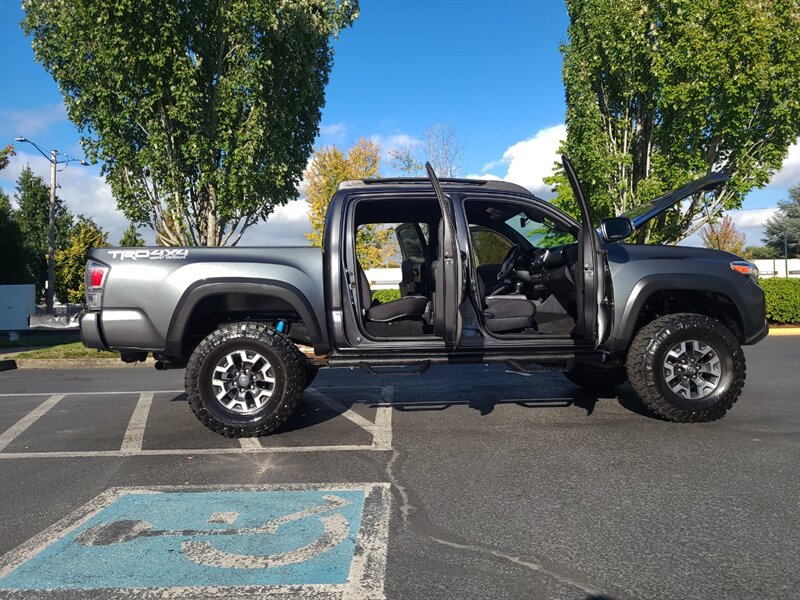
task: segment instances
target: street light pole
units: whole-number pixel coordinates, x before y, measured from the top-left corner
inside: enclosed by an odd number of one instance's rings
[[[54,305],[55,261],[54,257],[55,251],[55,212],[56,204],[57,168],[59,164],[67,164],[71,162],[78,162],[85,167],[89,164],[84,160],[67,156],[62,160],[58,160],[58,151],[54,149],[50,151],[49,156],[34,142],[24,137],[17,137],[14,141],[31,143],[50,163],[51,167],[50,180],[50,195],[48,225],[48,271],[46,295],[46,310],[48,314],[52,314]]]
[[[51,169],[50,194],[48,232],[48,274],[46,296],[46,310],[48,314],[52,314],[54,302],[54,290],[55,268],[54,260],[55,246],[55,214],[56,194],[57,150],[53,149],[50,154]]]

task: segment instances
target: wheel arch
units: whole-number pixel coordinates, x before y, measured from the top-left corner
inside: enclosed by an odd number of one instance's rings
[[[324,323],[318,317],[306,295],[296,287],[283,281],[264,279],[225,279],[200,281],[189,287],[182,295],[173,313],[167,332],[165,352],[168,356],[185,356],[190,352],[190,339],[199,314],[212,300],[226,305],[237,304],[245,308],[235,314],[236,319],[245,317],[248,312],[255,312],[254,307],[259,306],[268,312],[285,313],[288,317],[292,312],[301,320],[307,331],[309,340],[316,353],[323,354],[329,350],[327,331]]]
[[[652,275],[642,278],[634,287],[617,322],[611,344],[611,350],[622,351],[626,350],[639,329],[656,318],[669,314],[686,312],[700,314],[720,320],[740,339],[743,335],[744,323],[743,314],[744,308],[737,300],[737,291],[733,283],[727,280],[700,274],[686,274],[678,276],[666,275]]]

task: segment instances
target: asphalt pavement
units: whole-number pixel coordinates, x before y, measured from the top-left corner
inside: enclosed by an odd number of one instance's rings
[[[323,370],[308,391],[302,408],[280,433],[257,440],[228,440],[206,430],[192,414],[181,391],[183,372],[141,369],[23,370],[0,373],[0,551],[0,597],[114,597],[101,586],[136,589],[151,586],[149,598],[193,597],[178,569],[152,580],[148,560],[179,551],[185,564],[206,566],[191,577],[219,577],[216,597],[280,596],[329,597],[381,597],[381,587],[388,598],[629,598],[791,598],[800,586],[800,367],[800,336],[769,339],[745,350],[749,368],[744,394],[721,422],[688,425],[662,422],[646,412],[626,384],[611,397],[598,397],[575,388],[559,373],[516,375],[499,365],[434,367],[422,376],[372,376],[353,370]],[[251,502],[274,502],[280,525],[301,517],[286,516],[295,494],[305,494],[295,513],[305,518],[320,511],[339,512],[355,549],[335,563],[337,531],[333,516],[325,522],[305,570],[288,566],[306,564],[289,550],[244,565],[211,558],[209,547],[193,558],[188,525],[159,525],[158,515],[139,521],[121,516],[130,490],[142,511],[165,510],[147,505],[148,494],[169,491],[182,512],[209,511],[214,502],[238,502],[236,511],[216,508],[204,523],[233,523]],[[59,556],[62,570],[72,551],[108,566],[118,559],[132,570],[129,583],[87,584],[67,568],[60,579],[47,579],[48,555]],[[150,529],[133,542],[120,537],[100,542],[103,527],[85,530],[104,511],[115,511],[117,528],[146,521]],[[339,584],[360,574],[364,583],[357,593]],[[226,537],[274,530],[239,526]],[[182,546],[168,547],[171,537],[181,536]]]

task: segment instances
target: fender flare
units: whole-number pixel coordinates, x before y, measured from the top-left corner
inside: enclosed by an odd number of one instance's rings
[[[611,349],[617,351],[624,350],[629,344],[633,337],[639,314],[650,297],[655,293],[667,290],[678,291],[698,291],[716,293],[726,296],[734,305],[741,318],[744,313],[744,309],[738,298],[738,293],[733,282],[723,278],[697,273],[686,273],[682,274],[655,274],[642,277],[634,286],[629,296],[621,316],[617,321],[610,340]],[[619,313],[615,310],[615,318]]]
[[[189,319],[194,310],[202,300],[213,295],[236,294],[243,294],[276,298],[289,304],[298,314],[305,324],[316,354],[326,354],[330,349],[326,329],[317,316],[308,298],[302,291],[288,283],[279,280],[241,278],[227,279],[211,279],[198,282],[186,289],[177,304],[168,328],[165,351],[168,356],[179,356],[182,352],[182,340]]]

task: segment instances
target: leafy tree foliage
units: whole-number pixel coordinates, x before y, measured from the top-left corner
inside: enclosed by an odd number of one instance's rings
[[[331,199],[341,183],[348,180],[374,178],[379,176],[380,164],[380,147],[372,141],[362,138],[346,152],[335,146],[323,147],[314,153],[305,174],[307,185],[306,195],[309,205],[308,217],[313,230],[305,235],[313,246],[322,246],[325,216]],[[372,224],[358,227],[356,238],[357,256],[362,268],[366,269],[382,265],[387,260],[386,248],[392,234],[392,230]]]
[[[56,295],[62,302],[81,303],[85,300],[84,272],[90,248],[109,247],[106,233],[101,230],[90,218],[80,215],[77,222],[70,232],[69,241],[65,247],[57,251],[55,255],[56,279]]]
[[[28,273],[28,280],[35,283],[39,298],[44,292],[47,275],[47,263],[49,220],[50,188],[41,177],[34,174],[28,165],[22,171],[18,179],[15,195],[18,207],[13,216],[23,237],[27,256],[26,269]],[[55,250],[63,249],[69,243],[70,233],[73,223],[73,217],[61,198],[56,195],[55,216]]]
[[[722,250],[740,256],[744,254],[745,235],[736,229],[734,221],[729,215],[725,215],[719,223],[709,223],[706,227],[701,230],[700,235],[703,245],[707,248]]]
[[[800,182],[789,189],[789,197],[778,203],[778,212],[766,222],[764,241],[779,257],[784,257],[784,234],[785,232],[789,256],[800,257]]]
[[[0,285],[30,283],[31,278],[27,268],[28,256],[20,229],[14,218],[10,198],[0,190],[0,258]]]
[[[730,183],[714,195],[699,194],[640,233],[640,241],[674,242],[688,236],[726,209],[737,208],[748,190],[766,185],[800,132],[800,13],[792,0],[566,0],[570,17],[569,42],[562,47],[568,134],[562,149],[571,157],[598,219],[618,214],[712,171],[722,170],[732,177]],[[558,193],[557,203],[577,215],[572,194],[561,170],[551,180]]]
[[[15,155],[13,144],[0,149],[0,170],[3,170],[9,163],[10,157]]]
[[[35,56],[53,76],[62,90],[69,118],[83,131],[82,146],[91,159],[104,161],[103,170],[121,209],[130,220],[152,226],[160,245],[220,245],[238,242],[243,231],[272,212],[273,208],[297,196],[296,187],[316,136],[333,56],[330,40],[357,18],[358,0],[77,0],[66,2],[32,0],[25,3],[24,30],[32,36]]]
[[[768,259],[776,258],[777,254],[775,250],[767,246],[747,246],[744,250],[744,257],[749,260]]]
[[[124,247],[141,247],[145,246],[144,240],[138,231],[134,223],[130,223],[119,242],[119,246]]]

